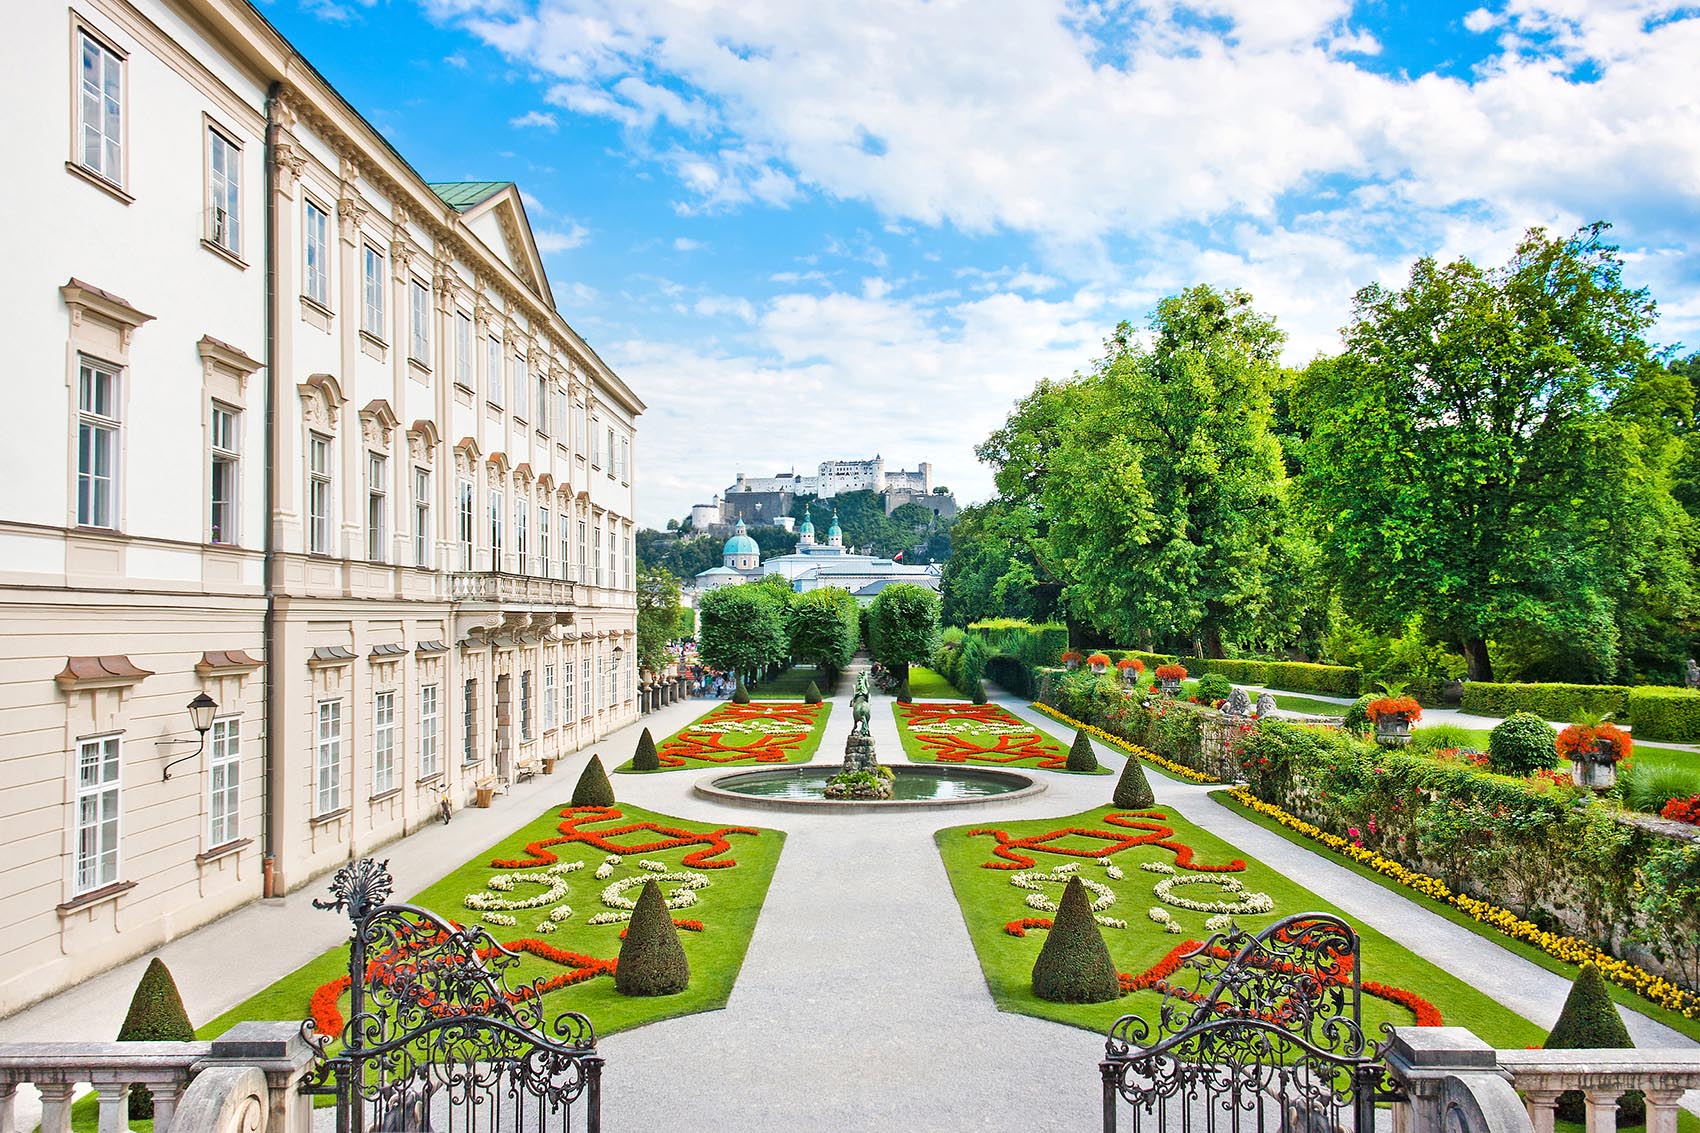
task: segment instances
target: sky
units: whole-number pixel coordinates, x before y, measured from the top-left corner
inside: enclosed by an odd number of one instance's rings
[[[1688,355],[1700,339],[1700,6],[1633,0],[1196,0],[862,0],[854,4],[768,0],[256,0],[264,12],[428,180],[512,180],[520,184],[561,312],[648,405],[638,437],[639,520],[658,527],[734,480],[879,454],[899,468],[927,461],[964,504],[992,494],[991,474],[973,452],[1038,380],[1086,370],[1119,320],[1144,326],[1157,300],[1198,282],[1245,289],[1285,332],[1288,364],[1337,351],[1355,291],[1373,281],[1398,286],[1421,255],[1499,264],[1531,225],[1566,233],[1596,219],[1611,222],[1632,285],[1647,287],[1661,308],[1654,341]]]

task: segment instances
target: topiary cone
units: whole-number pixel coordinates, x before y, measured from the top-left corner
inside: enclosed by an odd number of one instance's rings
[[[1088,735],[1085,731],[1077,731],[1070,749],[1066,763],[1067,770],[1078,772],[1090,772],[1098,769],[1099,765]]]
[[[641,733],[632,760],[632,769],[638,771],[651,771],[658,770],[660,766],[657,750],[649,729],[645,727]]]
[[[976,679],[971,696],[971,702],[976,705],[985,705],[987,702],[987,695],[982,681]]]
[[[1044,1000],[1066,1003],[1097,1003],[1119,998],[1121,993],[1119,980],[1098,926],[1093,917],[1087,892],[1078,877],[1071,877],[1065,888],[1051,929],[1033,967],[1032,988],[1035,995]]]
[[[571,806],[612,806],[615,801],[614,793],[604,767],[598,755],[593,754],[575,785],[571,801]]]
[[[911,690],[907,675],[899,681],[896,690],[896,698],[899,702],[906,703],[912,703],[912,697]]]
[[[804,702],[810,704],[819,704],[822,700],[822,696],[816,683],[812,679],[807,686],[804,695]]]
[[[651,996],[675,994],[686,989],[689,982],[689,964],[659,885],[652,880],[645,882],[626,930],[619,954],[615,974],[616,991],[629,996]]]
[[[742,705],[750,703],[750,697],[741,678],[737,683],[731,702]]]
[[[173,977],[162,961],[156,956],[150,962],[136,988],[126,1016],[118,1032],[117,1041],[158,1041],[187,1042],[195,1040],[194,1030]],[[129,1118],[137,1120],[151,1119],[153,1115],[152,1093],[144,1086],[133,1085],[129,1094]]]
[[[1129,754],[1117,783],[1113,797],[1113,803],[1117,808],[1144,809],[1154,805],[1154,793],[1139,759]]]
[[[1631,1049],[1634,1044],[1609,994],[1606,983],[1594,965],[1584,964],[1566,999],[1560,1014],[1545,1044],[1545,1049]],[[1640,1124],[1645,1120],[1644,1096],[1637,1090],[1624,1094],[1619,1103],[1618,1121],[1619,1127]],[[1585,1099],[1581,1091],[1567,1091],[1559,1096],[1558,1117],[1566,1121],[1581,1122],[1585,1121]]]

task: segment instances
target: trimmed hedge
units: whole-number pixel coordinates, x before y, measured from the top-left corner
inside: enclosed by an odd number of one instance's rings
[[[1634,738],[1638,740],[1661,740],[1675,742],[1700,742],[1700,691],[1664,686],[1648,686],[1629,689],[1627,697],[1628,711]]]
[[[1075,772],[1089,772],[1097,770],[1099,765],[1088,734],[1084,730],[1076,732],[1066,760],[1066,769]]]
[[[165,964],[156,956],[150,960],[135,991],[125,1018],[116,1037],[117,1041],[166,1042],[190,1042],[196,1037],[174,979]],[[145,1085],[133,1085],[128,1098],[128,1115],[131,1119],[143,1120],[154,1117],[152,1094]]]
[[[615,988],[621,994],[631,996],[671,995],[686,990],[690,979],[689,965],[663,894],[655,881],[649,880],[644,883],[627,926],[615,970]]]
[[[1037,682],[1034,668],[1011,656],[1000,655],[988,658],[986,676],[1015,696],[1034,697],[1037,691]]]
[[[1147,673],[1160,665],[1178,662],[1180,658],[1176,655],[1147,652],[1136,650],[1108,651],[1114,660],[1120,660],[1126,658],[1137,659],[1144,663]]]
[[[957,666],[962,671],[954,675],[947,669],[939,670],[959,688],[971,687],[975,675],[988,676],[1014,695],[1032,697],[1038,688],[1037,668],[1060,664],[1061,653],[1069,647],[1067,627],[1056,623],[1035,624],[1015,619],[999,618],[972,623],[958,655]],[[980,658],[972,657],[971,652],[979,652]]]
[[[1555,767],[1558,762],[1556,743],[1557,733],[1546,721],[1532,713],[1518,711],[1491,729],[1489,737],[1489,761],[1494,770],[1506,775],[1526,776],[1538,770]]]
[[[1546,1050],[1607,1049],[1629,1049],[1635,1045],[1609,994],[1605,980],[1592,963],[1582,966],[1544,1046]],[[1622,1125],[1639,1125],[1645,1120],[1644,1095],[1637,1090],[1622,1095],[1617,1118]],[[1568,1091],[1560,1095],[1557,1116],[1564,1121],[1581,1122],[1585,1120],[1585,1100],[1581,1091]]]
[[[574,789],[571,799],[571,806],[613,806],[616,800],[614,792],[599,755],[593,754],[584,769]],[[652,740],[649,747],[651,757],[656,757]],[[638,758],[634,755],[634,768]]]
[[[1119,978],[1091,909],[1087,891],[1078,877],[1071,877],[1066,885],[1051,927],[1032,970],[1032,989],[1035,996],[1051,1002],[1074,1003],[1095,1003],[1121,998]]]
[[[1129,756],[1125,763],[1113,795],[1113,806],[1129,809],[1148,809],[1154,805],[1154,793],[1138,757]]]
[[[1295,692],[1306,692],[1345,697],[1355,697],[1360,694],[1362,681],[1360,669],[1351,667],[1295,662],[1266,662],[1264,684],[1272,688]]]
[[[1621,715],[1629,711],[1628,697],[1630,689],[1626,686],[1565,684],[1555,683],[1521,684],[1493,682],[1466,682],[1463,687],[1461,709],[1465,712],[1489,716],[1508,717],[1517,712],[1531,712],[1545,720],[1569,721],[1580,709],[1595,713]]]
[[[1183,658],[1181,662],[1190,673],[1201,674],[1216,673],[1235,683],[1262,685],[1269,685],[1268,670],[1269,662],[1258,660],[1232,659]]]
[[[657,749],[649,729],[645,727],[641,733],[632,758],[632,769],[638,771],[652,771],[660,769]]]

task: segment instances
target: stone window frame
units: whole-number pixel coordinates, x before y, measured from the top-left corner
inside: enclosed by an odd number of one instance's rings
[[[302,407],[301,462],[303,491],[301,513],[303,553],[333,558],[338,555],[337,522],[337,452],[341,410],[347,400],[333,375],[318,373],[296,386]],[[314,544],[312,507],[313,485],[319,476],[312,470],[311,449],[315,433],[326,441],[327,465],[322,477],[326,487],[325,541],[322,548]]]
[[[401,740],[404,730],[398,715],[398,703],[404,696],[392,678],[380,681],[375,680],[371,695],[372,708],[371,719],[371,784],[370,799],[374,801],[390,797],[400,790],[405,772],[398,758],[404,745]],[[388,733],[388,780],[380,779],[380,732]],[[387,697],[387,721],[384,715]]]
[[[78,529],[80,373],[84,359],[110,366],[118,376],[117,408],[120,430],[117,438],[112,526],[85,529],[96,532],[121,533],[125,528],[125,450],[128,436],[121,423],[127,419],[131,384],[131,347],[135,332],[155,317],[139,310],[123,298],[72,277],[59,290],[69,318],[65,380],[67,403],[66,430],[67,452],[71,457],[67,462],[66,528]]]
[[[235,131],[203,111],[203,160],[204,222],[201,243],[204,248],[244,269],[248,266],[243,251],[246,227],[242,213],[243,169],[246,144]],[[222,242],[217,237],[215,192],[214,141],[215,136],[235,153],[237,176],[235,186],[236,210],[233,218],[234,244]]]
[[[335,210],[320,198],[303,187],[302,192],[302,260],[300,298],[303,304],[323,316],[326,322],[320,329],[329,330],[328,320],[334,317],[334,301],[335,273],[331,268],[337,236],[333,235]],[[312,228],[309,211],[318,212],[323,222],[323,238],[319,278],[323,283],[323,297],[313,294],[311,286],[312,277],[309,273],[309,255],[312,245]]]
[[[248,378],[260,368],[261,363],[239,348],[204,334],[197,344],[198,355],[201,360],[204,414],[203,429],[206,447],[203,530],[210,545],[239,547],[244,534],[243,514],[246,495],[242,472],[247,415],[246,396]],[[237,414],[239,431],[234,456],[236,467],[236,494],[234,505],[235,529],[232,538],[213,539],[213,464],[217,458],[215,410],[220,407]]]
[[[419,738],[417,748],[417,781],[424,782],[439,778],[443,775],[443,683],[438,672],[421,672],[419,676]],[[431,692],[434,702],[432,713],[426,714],[426,690]],[[432,762],[429,769],[426,764],[426,745],[429,738],[432,749]],[[430,666],[429,661],[421,665],[422,670]],[[432,726],[427,729],[427,720]]]
[[[387,564],[392,561],[397,495],[394,490],[393,437],[399,421],[387,400],[380,398],[367,403],[358,414],[361,432],[362,478],[363,482],[361,524],[363,536],[361,558],[370,563]],[[375,530],[372,520],[374,502],[381,508]]]
[[[242,713],[228,713],[214,717],[207,741],[207,788],[206,793],[207,823],[205,832],[209,851],[238,842],[241,837],[241,828],[243,717]],[[220,838],[217,823],[220,816],[216,801],[219,792],[215,786],[215,773],[219,765],[215,735],[220,729],[223,724],[227,734],[234,727],[236,743],[236,753],[233,760],[227,759],[234,767],[234,783],[230,782],[228,770],[224,793],[234,796],[234,802],[229,814],[229,827]]]
[[[73,8],[70,12],[70,30],[68,47],[70,59],[69,155],[64,167],[71,173],[107,193],[124,204],[134,203],[135,197],[129,192],[131,159],[130,126],[132,103],[130,96],[130,52],[119,44],[119,40]],[[83,140],[82,41],[85,37],[116,60],[120,76],[118,140],[118,175],[115,179],[105,171],[87,165],[83,159]]]

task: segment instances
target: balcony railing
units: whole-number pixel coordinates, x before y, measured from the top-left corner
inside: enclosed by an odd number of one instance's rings
[[[577,598],[574,581],[492,572],[456,572],[449,575],[449,597],[454,601],[509,606],[561,607],[574,605]]]

